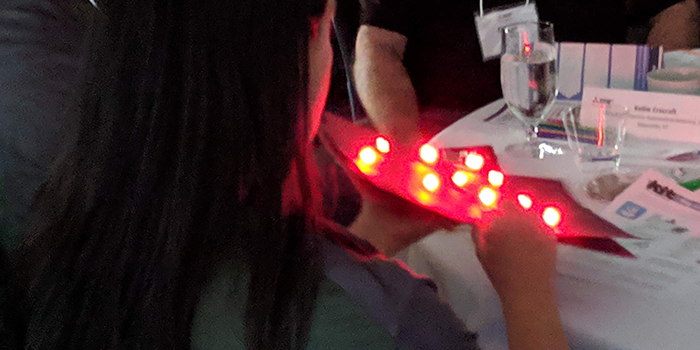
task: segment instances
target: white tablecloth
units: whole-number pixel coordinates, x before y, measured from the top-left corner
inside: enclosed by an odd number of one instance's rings
[[[560,310],[573,349],[623,349],[656,350],[661,349],[700,350],[700,292],[691,295],[656,297],[637,293],[611,285],[596,283],[569,272],[573,270],[581,270],[598,263],[602,254],[561,245],[559,252],[560,262],[558,268],[560,272],[557,282]],[[497,297],[475,255],[468,228],[454,233],[437,233],[416,244],[400,255],[413,269],[434,279],[439,286],[441,295],[450,304],[471,330],[479,332],[483,350],[507,349],[504,322]],[[504,153],[506,146],[524,137],[524,133],[517,125],[511,128],[499,123],[482,123],[484,119],[496,112],[503,105],[503,101],[497,101],[457,122],[435,137],[431,142],[441,147],[462,147],[489,144],[493,146],[506,173],[541,177],[566,179],[571,191],[576,193],[585,177],[576,166],[572,157],[551,157],[542,161],[515,159]],[[600,210],[600,204],[589,201],[582,204],[594,210]]]

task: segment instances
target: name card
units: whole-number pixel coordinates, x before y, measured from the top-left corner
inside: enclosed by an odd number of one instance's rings
[[[586,87],[584,90],[581,109],[581,124],[594,126],[600,123],[595,117],[601,114],[593,110],[601,104],[617,107],[625,107],[627,110],[623,115],[627,132],[639,137],[681,142],[700,143],[700,96],[637,91]]]

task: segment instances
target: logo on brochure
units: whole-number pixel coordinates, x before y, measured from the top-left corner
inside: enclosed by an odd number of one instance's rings
[[[671,200],[675,200],[674,199],[677,195],[675,191],[667,186],[663,186],[659,184],[657,180],[653,180],[648,183],[648,184],[646,188],[663,197],[665,197]]]
[[[599,104],[603,104],[610,105],[614,102],[613,101],[612,99],[599,99],[596,95],[593,100],[592,103]]]
[[[648,210],[632,202],[628,201],[617,210],[616,214],[625,218],[629,219],[634,220],[640,217],[646,213]]]

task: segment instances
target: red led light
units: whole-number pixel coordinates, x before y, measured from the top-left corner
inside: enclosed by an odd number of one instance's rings
[[[495,170],[491,170],[488,175],[488,180],[490,184],[496,187],[499,187],[503,185],[504,181],[504,177],[503,173],[500,172]]]
[[[474,205],[475,206],[471,206],[468,210],[468,214],[471,218],[476,219],[481,219],[482,217],[482,211],[478,206]]]
[[[521,194],[517,196],[518,201],[523,208],[527,210],[531,209],[533,205],[533,201],[529,196],[522,194]]]
[[[484,206],[489,207],[493,206],[496,202],[498,197],[497,193],[493,189],[486,187],[481,189],[478,195],[480,200]]]
[[[433,164],[437,162],[439,155],[439,154],[436,148],[430,145],[425,144],[421,147],[419,152],[420,156],[421,159],[425,162],[429,164]]]
[[[439,187],[440,185],[440,181],[438,177],[434,174],[431,173],[426,175],[423,179],[423,185],[425,189],[431,192],[435,192]]]
[[[605,121],[606,117],[605,104],[600,104],[599,107],[599,114],[597,128],[597,147],[602,147],[604,143],[605,137]]]
[[[465,160],[465,165],[469,168],[473,170],[477,171],[482,169],[485,163],[485,161],[484,157],[478,154],[474,153],[469,153],[471,154],[468,154]]]
[[[461,187],[465,186],[469,181],[469,175],[466,173],[462,171],[456,171],[452,177],[452,181],[456,186]]]
[[[378,151],[385,154],[390,152],[391,147],[389,141],[382,137],[378,137],[376,140],[376,146]]]
[[[526,56],[529,56],[532,50],[532,46],[530,43],[527,32],[523,32],[522,34],[524,47],[523,46],[523,50]]]
[[[378,159],[378,156],[375,150],[371,147],[364,147],[359,153],[359,159],[364,163],[367,165],[372,165],[376,163]]]
[[[555,227],[558,226],[561,221],[561,214],[559,210],[553,207],[547,207],[544,211],[542,215],[542,217],[544,221],[547,225],[551,227]]]

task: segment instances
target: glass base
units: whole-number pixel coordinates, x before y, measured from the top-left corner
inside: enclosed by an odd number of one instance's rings
[[[579,154],[575,159],[577,167],[584,173],[623,173],[627,171],[627,168],[620,167],[621,157],[617,155],[604,156],[599,154],[592,155],[584,154]]]
[[[512,156],[519,158],[527,158],[542,159],[565,155],[568,151],[563,146],[549,143],[539,140],[532,140],[534,141],[512,144],[506,147],[506,152]]]

